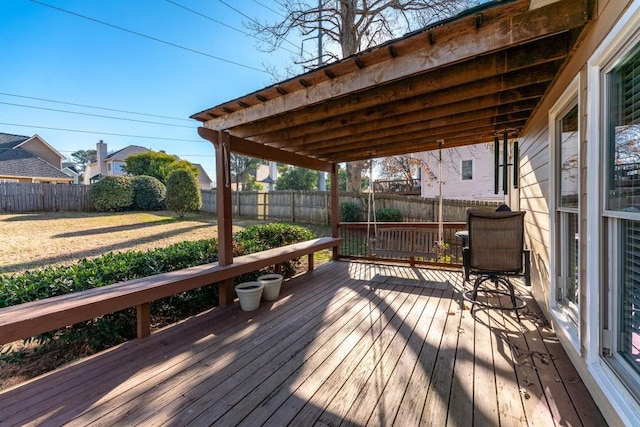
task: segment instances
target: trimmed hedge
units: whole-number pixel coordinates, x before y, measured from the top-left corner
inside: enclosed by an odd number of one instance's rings
[[[122,176],[106,176],[91,187],[90,194],[93,205],[97,211],[122,211],[128,209],[132,206],[134,194],[130,178]]]
[[[340,215],[340,220],[343,222],[358,222],[362,220],[362,210],[361,206],[357,203],[351,202],[344,202],[339,205]]]
[[[282,223],[272,223],[268,224],[261,224],[248,227],[238,232],[233,235],[234,252],[234,256],[240,256],[286,245],[313,239],[317,236],[309,230],[300,226]],[[283,264],[283,273],[285,277],[289,277],[293,275],[300,262],[299,258]],[[239,282],[255,280],[261,274],[273,273],[273,267],[239,277]]]
[[[187,211],[198,211],[202,205],[202,198],[201,191],[199,187],[197,179],[193,174],[188,171],[183,169],[173,171],[168,177],[166,186],[167,190],[165,202],[168,209],[177,213],[181,219]]]
[[[161,181],[154,177],[141,175],[132,177],[132,186],[134,195],[133,206],[134,209],[149,211],[161,210],[165,208],[166,187]]]
[[[403,222],[403,217],[402,212],[398,209],[394,208],[381,208],[376,210],[376,220],[380,222]]]

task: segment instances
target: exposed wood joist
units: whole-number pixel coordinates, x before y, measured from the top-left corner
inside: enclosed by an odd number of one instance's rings
[[[379,108],[373,108],[344,115],[339,117],[311,122],[279,132],[261,134],[256,138],[256,142],[267,143],[277,147],[295,147],[300,144],[311,143],[320,141],[346,137],[383,129],[466,112],[482,114],[481,110],[490,107],[532,99],[540,98],[546,90],[546,85],[544,81],[523,87],[505,87],[504,82],[498,81],[487,82],[487,86],[496,86],[496,90],[490,90],[488,95],[478,95],[479,91],[461,89],[457,91],[453,89],[428,96],[419,97],[387,104]]]

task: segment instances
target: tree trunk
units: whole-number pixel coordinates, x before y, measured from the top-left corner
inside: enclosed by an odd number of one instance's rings
[[[346,164],[347,180],[347,184],[346,188],[348,192],[362,192],[362,172],[366,165],[367,161],[355,161],[353,162],[349,162]]]
[[[358,51],[357,30],[355,22],[356,16],[357,0],[341,0],[340,5],[341,25],[340,42],[342,50],[342,57],[344,58],[353,55]],[[347,192],[362,192],[362,172],[366,164],[365,160],[346,163],[347,181]]]

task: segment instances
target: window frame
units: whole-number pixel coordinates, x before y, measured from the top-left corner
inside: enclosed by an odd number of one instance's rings
[[[580,96],[580,78],[578,74],[567,86],[565,90],[554,105],[549,111],[549,145],[550,149],[549,174],[550,185],[549,196],[549,223],[550,261],[549,265],[550,273],[550,290],[548,300],[551,315],[576,352],[580,352],[582,336],[580,336],[582,311],[578,300],[577,312],[574,312],[564,305],[560,303],[557,297],[560,289],[564,290],[565,285],[560,274],[561,267],[566,261],[565,245],[561,232],[564,231],[562,224],[566,219],[566,214],[576,214],[578,218],[578,233],[580,233],[580,207],[582,190],[580,177],[583,160],[580,156],[581,131],[580,126],[581,107]],[[578,109],[578,207],[561,206],[561,177],[560,168],[562,144],[559,138],[561,131],[561,121],[566,114],[577,105]],[[580,244],[578,250],[578,260],[580,260]],[[579,287],[582,280],[579,276]]]
[[[607,127],[607,118],[602,113],[608,110],[604,89],[604,74],[611,69],[640,42],[640,2],[631,2],[589,58],[586,69],[587,79],[587,146],[586,165],[589,171],[586,177],[586,183],[590,201],[583,208],[586,213],[586,254],[586,291],[584,296],[585,336],[583,342],[583,356],[588,372],[600,389],[602,395],[622,422],[628,425],[640,425],[640,400],[630,392],[620,377],[620,372],[614,371],[601,354],[602,341],[609,338],[603,331],[606,319],[600,315],[601,305],[608,303],[610,290],[603,288],[609,275],[600,255],[602,247],[609,247],[610,238],[603,215],[606,195],[603,191],[601,180],[604,169],[600,163],[603,158]],[[621,218],[636,219],[623,212],[610,213],[612,218]]]
[[[473,181],[474,171],[474,164],[473,159],[464,159],[466,160],[461,159],[461,173],[460,178],[461,176],[461,181]],[[465,178],[465,170],[464,166],[465,162],[470,162],[471,175],[469,178]]]

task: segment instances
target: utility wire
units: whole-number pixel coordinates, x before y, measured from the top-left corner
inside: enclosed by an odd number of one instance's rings
[[[113,28],[148,39],[154,41],[190,52],[205,56],[213,59],[231,64],[256,71],[267,74],[269,74],[267,71],[217,56],[213,55],[194,49],[180,45],[135,31],[109,23],[93,18],[55,6],[35,0],[29,0],[32,2],[44,6],[97,23]]]
[[[0,122],[0,125],[7,126],[29,127],[32,128],[52,130],[69,132],[80,133],[125,137],[138,138],[157,140],[177,141],[186,142],[206,142],[203,140],[190,140],[186,139],[172,138],[149,136],[134,135],[114,133],[95,131],[82,130],[63,128],[49,127],[36,125],[24,124],[10,123]]]
[[[117,112],[122,113],[139,115],[151,117],[161,118],[175,120],[192,122],[192,119],[174,117],[144,113],[110,108],[94,106],[85,104],[74,103],[63,101],[55,100],[44,98],[34,97],[9,93],[4,92],[0,92],[0,95],[42,101],[54,103],[74,106],[109,111]]]
[[[199,154],[194,154],[174,153],[170,153],[180,157],[215,157],[215,154],[203,154],[197,153]],[[61,153],[73,153],[79,150],[59,150],[55,150]]]
[[[259,22],[245,14],[236,8],[232,6],[223,0],[218,0],[218,1],[242,16],[248,19],[252,22],[258,25],[262,25]],[[297,49],[299,47],[298,46],[288,40],[283,38],[283,40]],[[303,50],[303,52],[310,55],[310,53],[306,51]]]
[[[193,129],[193,126],[181,125],[143,120],[125,118],[110,116],[87,113],[77,112],[73,111],[50,108],[42,107],[20,104],[4,102],[0,101],[0,105],[6,105],[13,106],[36,109],[48,111],[59,112],[64,113],[81,115],[94,117],[112,119],[119,120],[142,123],[159,125],[176,127]]]
[[[261,41],[260,39],[253,34],[249,33],[218,20],[195,10],[191,9],[172,0],[164,0],[187,11],[202,17],[223,26],[236,31],[244,35],[255,39]],[[290,53],[298,55],[296,54],[298,53],[294,51],[281,46],[278,47]]]
[[[255,3],[272,12],[284,18],[286,18],[287,17],[283,15],[278,11],[266,5],[261,2],[256,0],[251,0]]]

